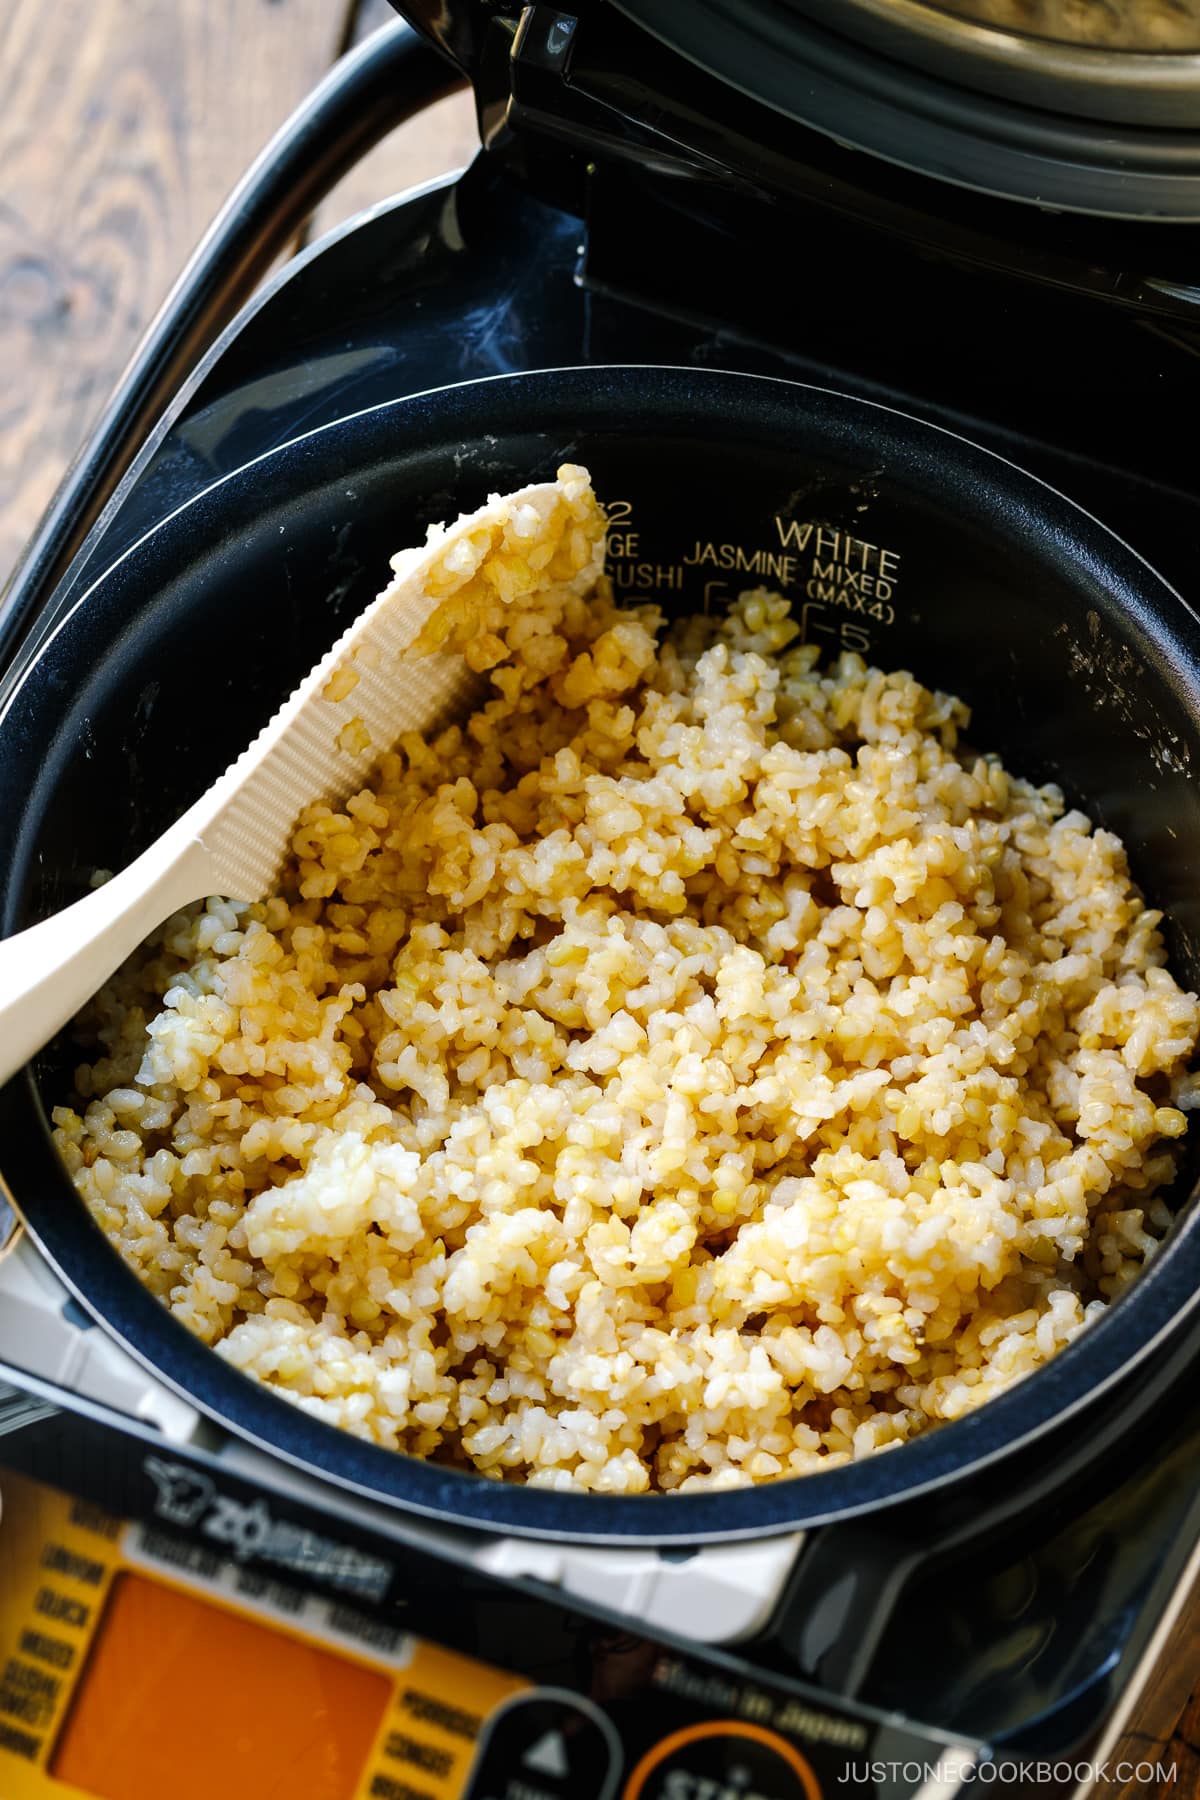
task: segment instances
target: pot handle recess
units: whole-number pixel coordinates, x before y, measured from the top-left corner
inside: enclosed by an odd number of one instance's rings
[[[61,1282],[19,1223],[10,1228],[4,1221],[9,1211],[0,1185],[0,1399],[4,1430],[15,1429],[22,1418],[57,1411],[53,1399],[43,1399],[27,1378],[85,1397],[155,1426],[171,1442],[186,1443],[196,1435],[202,1417],[192,1405],[162,1385],[90,1318]],[[9,1389],[7,1369],[21,1386]]]
[[[913,1658],[913,1622],[927,1620],[931,1586],[969,1608],[983,1602],[985,1583],[995,1581],[1000,1613],[1016,1633],[1025,1629],[1024,1601],[1013,1602],[1037,1562],[1071,1585],[1071,1558],[1081,1545],[1129,1537],[1163,1491],[1191,1496],[1195,1485],[1182,1477],[1193,1461],[1187,1404],[1194,1391],[1194,1340],[1184,1332],[1152,1362],[1133,1369],[1102,1411],[1031,1437],[1004,1460],[1003,1473],[981,1482],[968,1462],[946,1471],[936,1485],[936,1507],[925,1493],[814,1528],[805,1538],[773,1632],[797,1673],[847,1696],[882,1704],[877,1685],[884,1665],[904,1680]],[[1103,1530],[1075,1533],[1082,1495],[1092,1522],[1108,1520]],[[1164,1444],[1161,1421],[1165,1409],[1178,1423]],[[999,1656],[995,1619],[984,1633]]]

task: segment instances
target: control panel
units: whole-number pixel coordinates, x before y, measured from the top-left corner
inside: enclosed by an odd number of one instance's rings
[[[0,1391],[0,1793],[4,1800],[243,1800],[709,1800],[883,1800],[951,1796],[967,1777],[980,1749],[808,1688],[755,1659],[630,1630],[628,1621],[598,1606],[582,1608],[526,1578],[498,1577],[390,1535],[363,1532],[331,1491],[320,1509],[233,1477],[212,1460],[147,1433],[134,1438],[10,1389]]]

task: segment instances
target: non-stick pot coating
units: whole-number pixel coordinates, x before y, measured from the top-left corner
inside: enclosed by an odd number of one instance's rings
[[[972,744],[1001,753],[1014,773],[1060,782],[1070,799],[1125,838],[1137,878],[1169,915],[1173,966],[1186,983],[1200,984],[1200,793],[1189,772],[1200,745],[1200,635],[1190,611],[1136,555],[1063,498],[989,453],[904,416],[817,389],[725,373],[631,367],[542,372],[465,384],[357,414],[285,447],[226,480],[168,519],[98,583],[55,637],[17,677],[0,722],[0,845],[4,930],[14,929],[78,896],[96,867],[119,867],[164,828],[230,761],[384,579],[389,554],[493,492],[549,476],[564,459],[585,462],[612,514],[612,573],[623,591],[652,594],[670,613],[719,607],[746,585],[781,587],[811,638],[959,692],[973,705]],[[33,1233],[84,1302],[143,1359],[217,1418],[327,1475],[414,1509],[512,1530],[596,1538],[742,1537],[861,1509],[963,1474],[1065,1418],[1181,1328],[1200,1270],[1195,1219],[1183,1217],[1146,1278],[1050,1366],[967,1419],[857,1466],[726,1494],[630,1498],[561,1495],[492,1481],[381,1450],[317,1422],[223,1364],[144,1291],[84,1213],[46,1133],[48,1108],[67,1095],[78,1047],[63,1039],[0,1095],[0,1166]]]

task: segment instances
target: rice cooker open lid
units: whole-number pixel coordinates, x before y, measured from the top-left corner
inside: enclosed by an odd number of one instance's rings
[[[811,156],[812,135],[946,185],[1046,209],[1160,223],[1200,221],[1200,0],[860,0],[599,0],[567,10],[490,0],[392,0],[395,5],[467,69],[497,132],[507,114],[499,90],[499,70],[510,47],[508,81],[525,131],[539,113],[549,134],[589,136],[597,160],[628,152],[629,137],[640,135],[645,162],[673,159],[683,144],[761,185],[767,171],[761,149],[783,120],[796,127],[782,150],[800,162]],[[748,101],[768,115],[764,134],[735,127]],[[1093,40],[1107,30],[1107,42],[1069,42],[1065,34],[1083,14]],[[532,107],[521,83],[539,90]]]

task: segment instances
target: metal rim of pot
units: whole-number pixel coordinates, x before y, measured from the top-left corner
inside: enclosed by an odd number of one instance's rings
[[[0,1089],[0,1141],[5,1185],[31,1238],[91,1316],[155,1376],[226,1428],[284,1460],[357,1492],[445,1522],[548,1539],[637,1543],[737,1541],[853,1516],[966,1478],[1077,1418],[1200,1323],[1200,1218],[1193,1203],[1130,1291],[1044,1367],[977,1410],[889,1452],[835,1469],[718,1493],[628,1497],[560,1492],[492,1479],[381,1448],[314,1419],[230,1366],[179,1323],[128,1269],[79,1201],[52,1144],[34,1065]],[[1200,737],[1200,625],[1180,598],[1136,552],[1063,494],[988,449],[893,409],[812,386],[731,372],[625,364],[484,377],[373,407],[293,440],[208,488],[160,523],[93,584],[52,636],[15,667],[0,717],[0,730],[18,744],[55,643],[62,651],[103,606],[124,617],[123,590],[132,582],[153,589],[203,544],[231,546],[282,505],[302,524],[319,483],[345,490],[348,475],[395,454],[397,436],[423,445],[434,431],[461,447],[478,446],[487,419],[511,431],[553,420],[557,456],[604,421],[628,433],[670,428],[682,437],[708,432],[719,417],[734,436],[749,416],[755,440],[791,444],[800,419],[866,447],[865,467],[898,467],[915,479],[938,479],[968,518],[1016,535],[1037,524],[1042,557],[1113,597],[1149,662],[1186,687],[1186,705]],[[20,823],[0,819],[0,851],[8,865],[0,925],[10,931],[20,922],[31,870],[20,849]],[[24,740],[35,763],[44,746]]]

